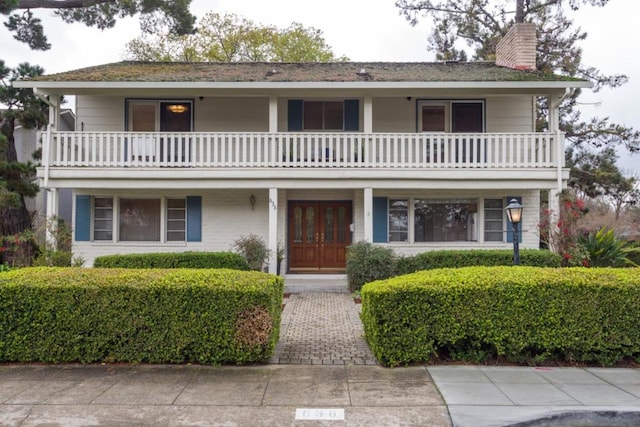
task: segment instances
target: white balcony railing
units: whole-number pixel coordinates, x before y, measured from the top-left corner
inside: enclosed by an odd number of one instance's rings
[[[543,168],[557,167],[559,137],[552,133],[482,133],[478,134],[376,133],[244,133],[84,132],[51,132],[49,146],[45,146],[46,166],[57,167],[135,167],[143,168],[162,167],[245,168],[281,167],[286,168]]]

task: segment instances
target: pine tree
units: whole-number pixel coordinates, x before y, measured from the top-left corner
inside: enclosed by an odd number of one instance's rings
[[[19,162],[15,144],[14,133],[18,123],[26,129],[42,128],[47,122],[47,109],[46,104],[37,98],[30,89],[17,89],[12,86],[12,82],[19,78],[34,77],[45,72],[42,68],[24,63],[13,69],[6,67],[4,62],[0,60],[0,104],[7,106],[5,110],[0,111],[0,236],[13,235],[24,231],[32,227],[31,216],[26,207],[25,197],[34,197],[38,191],[38,185],[34,182],[35,174],[35,165],[31,162]]]

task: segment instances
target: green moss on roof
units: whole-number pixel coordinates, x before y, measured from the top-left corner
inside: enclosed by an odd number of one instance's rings
[[[229,63],[218,63],[144,62],[124,61],[55,74],[40,76],[32,80],[41,81],[106,82],[345,82],[368,81],[378,82],[455,81],[581,81],[570,77],[531,71],[521,71],[498,66],[491,62],[413,63],[377,62],[292,63],[265,63],[261,62]]]

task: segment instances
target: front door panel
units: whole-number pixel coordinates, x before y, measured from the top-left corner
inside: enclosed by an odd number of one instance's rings
[[[351,241],[351,202],[341,202],[290,202],[289,207],[289,269],[294,270],[304,271],[327,270],[344,270],[346,263],[346,250]]]

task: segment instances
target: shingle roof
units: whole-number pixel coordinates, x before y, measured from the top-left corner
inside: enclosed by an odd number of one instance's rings
[[[538,81],[579,81],[581,80],[535,71],[521,71],[498,66],[491,62],[465,62],[415,63],[379,62],[289,63],[242,62],[238,63],[219,63],[143,62],[126,61],[96,66],[60,73],[35,77],[34,81],[103,82],[356,82],[360,81],[379,82],[443,82]]]

